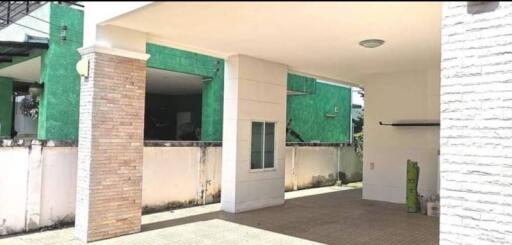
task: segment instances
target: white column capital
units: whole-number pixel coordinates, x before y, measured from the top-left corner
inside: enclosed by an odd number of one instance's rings
[[[150,55],[146,53],[138,52],[127,50],[115,48],[106,47],[98,45],[91,45],[93,46],[79,48],[78,51],[82,56],[85,55],[92,53],[103,53],[118,56],[135,59],[143,60],[145,61],[149,59]]]

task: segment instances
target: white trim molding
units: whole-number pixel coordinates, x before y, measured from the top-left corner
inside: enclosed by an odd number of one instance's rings
[[[105,47],[103,46],[94,45],[92,46],[79,48],[78,51],[82,56],[85,55],[92,53],[101,53],[119,56],[129,58],[143,60],[145,61],[149,59],[150,55],[145,53],[131,51],[122,49]]]

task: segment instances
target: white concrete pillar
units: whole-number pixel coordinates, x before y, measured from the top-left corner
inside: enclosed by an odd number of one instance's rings
[[[28,231],[36,229],[40,226],[41,212],[41,202],[42,188],[41,188],[43,179],[42,170],[43,172],[42,159],[42,147],[41,142],[34,141],[31,145],[29,149],[29,157],[27,187],[26,210],[25,226],[25,230]]]
[[[256,209],[271,206],[284,204],[284,188],[285,146],[287,75],[287,66],[243,55],[237,55],[227,58],[225,68],[223,139],[222,180],[221,202],[222,210],[233,213]],[[251,130],[253,121],[262,122],[275,122],[274,155],[274,168],[268,169],[251,170]]]

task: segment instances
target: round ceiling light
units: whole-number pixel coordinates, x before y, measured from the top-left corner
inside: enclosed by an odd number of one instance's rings
[[[367,48],[375,48],[381,46],[386,41],[379,39],[365,39],[367,40],[360,41],[359,44],[360,45]]]

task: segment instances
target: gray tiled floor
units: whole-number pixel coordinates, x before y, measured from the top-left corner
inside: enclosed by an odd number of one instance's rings
[[[385,244],[438,244],[438,219],[421,215],[405,213],[405,205],[394,204],[374,201],[361,200],[361,189],[336,191],[318,195],[288,199],[283,206],[268,208],[234,215],[218,211],[218,205],[211,205],[184,210],[148,215],[143,218],[142,232],[140,233],[102,241],[97,244],[313,244],[314,242],[330,244]],[[0,240],[0,244],[80,244],[73,237],[72,227],[67,229],[23,235]]]

